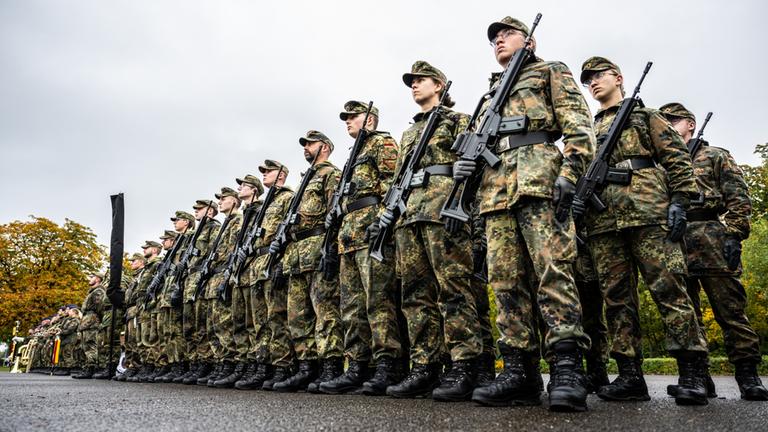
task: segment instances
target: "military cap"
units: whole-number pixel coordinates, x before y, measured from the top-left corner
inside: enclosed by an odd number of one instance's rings
[[[281,163],[277,161],[271,160],[265,160],[263,164],[258,167],[259,171],[263,174],[268,171],[274,170],[278,170],[282,168],[282,170],[287,176],[289,171],[287,167]],[[332,144],[328,144],[331,146],[332,148]]]
[[[80,307],[78,305],[74,304],[69,304],[65,307],[68,309],[79,309]]]
[[[516,19],[509,16],[507,16],[497,22],[494,22],[490,24],[487,30],[487,34],[489,41],[493,41],[493,40],[501,29],[510,28],[523,32],[527,36],[530,32],[530,31],[527,25],[521,21]]]
[[[160,239],[164,240],[171,239],[175,239],[178,237],[178,233],[176,231],[166,230],[165,230],[163,235],[159,237]]]
[[[64,310],[66,310],[67,306],[65,305],[63,305],[58,308],[59,311]]]
[[[145,241],[144,245],[141,246],[142,249],[153,247],[160,249],[162,249],[162,245],[156,241],[148,240],[149,241]]]
[[[217,212],[218,205],[215,201],[206,199],[200,199],[195,201],[195,204],[191,207],[196,210],[197,210],[209,207]]]
[[[192,223],[195,221],[194,216],[187,212],[183,211],[176,211],[174,216],[169,219],[174,222],[180,219],[190,221],[188,222]]]
[[[681,103],[674,102],[672,103],[668,103],[660,107],[660,112],[666,117],[671,117],[686,118],[691,120],[695,122],[696,120],[695,115],[682,105]]]
[[[363,102],[357,101],[349,101],[344,104],[344,111],[340,113],[340,120],[345,121],[349,115],[355,115],[366,112],[368,104]],[[378,109],[374,106],[372,106],[370,114],[378,117],[379,115]]]
[[[255,187],[258,193],[255,195],[258,196],[264,192],[264,188],[261,181],[255,176],[250,174],[246,174],[243,178],[236,178],[236,182],[240,185],[243,183],[249,184]]]
[[[406,86],[411,87],[414,77],[430,77],[435,79],[444,84],[447,82],[446,76],[438,69],[428,63],[428,62],[419,60],[413,64],[410,73],[405,73],[402,78]]]
[[[580,82],[584,83],[586,79],[596,72],[608,70],[615,70],[618,74],[622,74],[620,68],[614,63],[604,57],[594,56],[586,60],[582,65],[581,69]]]
[[[96,276],[103,280],[106,278],[106,273],[102,271],[98,271],[91,273],[91,276]]]
[[[223,197],[231,196],[239,199],[238,194],[234,189],[227,187],[222,187],[220,193],[215,194],[216,199],[220,199]]]
[[[320,141],[325,143],[329,145],[331,152],[335,148],[332,142],[326,135],[321,132],[314,130],[309,130],[304,137],[299,138],[300,143],[303,148],[308,142],[315,142]]]
[[[140,253],[134,253],[127,259],[130,261],[140,260],[144,260],[146,259],[144,255]]]

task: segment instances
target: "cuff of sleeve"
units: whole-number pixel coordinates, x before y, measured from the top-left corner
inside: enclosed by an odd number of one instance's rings
[[[563,164],[560,171],[559,176],[566,178],[568,180],[575,185],[577,184],[578,180],[579,177],[575,174],[574,170],[566,164]]]
[[[686,194],[680,192],[676,192],[672,194],[671,199],[671,203],[675,204],[679,204],[686,208],[688,207],[690,203],[690,199],[689,198]]]

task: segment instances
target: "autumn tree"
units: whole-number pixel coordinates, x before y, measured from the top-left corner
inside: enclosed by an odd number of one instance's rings
[[[91,229],[69,219],[61,226],[46,218],[31,216],[31,221],[14,221],[0,226],[0,339],[8,339],[16,320],[21,322],[20,330],[24,332],[42,318],[55,312],[60,305],[71,303],[81,303],[88,289],[88,274],[103,268],[106,262],[105,248],[97,244],[95,235]]]
[[[741,166],[749,189],[753,207],[753,212],[752,214],[753,220],[760,219],[768,219],[768,143],[756,145],[755,153],[761,156],[762,164],[759,166],[754,167],[746,165]]]

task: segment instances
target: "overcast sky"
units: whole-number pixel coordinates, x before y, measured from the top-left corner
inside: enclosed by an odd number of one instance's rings
[[[144,239],[154,239],[171,225],[168,219],[176,209],[190,210],[195,199],[212,197],[222,185],[235,186],[234,178],[253,172],[265,158],[281,160],[290,167],[289,184],[295,185],[306,165],[297,139],[310,129],[323,130],[337,145],[331,161],[343,166],[351,141],[337,115],[347,99],[373,100],[381,113],[380,129],[390,131],[398,140],[417,109],[400,77],[416,59],[427,60],[444,71],[453,82],[451,92],[459,110],[470,113],[487,86],[489,73],[499,70],[486,37],[487,24],[509,14],[530,23],[538,10],[544,14],[536,33],[539,57],[565,62],[577,76],[582,62],[591,55],[605,56],[619,64],[631,89],[648,59],[655,63],[641,93],[646,105],[656,107],[671,101],[681,101],[701,119],[708,110],[716,112],[705,133],[712,144],[728,148],[740,163],[757,164],[754,145],[766,142],[768,87],[762,75],[768,68],[766,53],[768,8],[765,1],[698,2],[694,1],[591,2],[539,1],[476,2],[458,1],[202,1],[184,0],[68,1],[0,0],[0,224],[37,215],[62,223],[66,217],[93,228],[102,244],[109,244],[110,222],[109,194],[124,192],[126,205],[126,251],[134,252]],[[596,104],[586,95],[594,114]]]

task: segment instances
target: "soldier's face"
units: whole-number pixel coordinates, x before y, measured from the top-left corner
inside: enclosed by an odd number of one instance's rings
[[[522,32],[512,29],[506,28],[508,29],[503,29],[498,32],[495,39],[494,52],[497,62],[501,65],[505,67],[512,57],[515,51],[524,47],[525,41],[525,36]]]
[[[169,250],[173,246],[174,240],[174,239],[169,238],[167,239],[163,239],[162,244],[162,245],[165,250]]]
[[[231,196],[226,196],[221,198],[219,202],[220,211],[225,212],[227,212],[235,208],[238,202],[236,198]]]
[[[599,102],[610,100],[614,96],[616,92],[621,92],[620,88],[623,82],[623,77],[612,71],[601,71],[592,76],[594,79],[590,78],[589,87],[589,91],[593,98]]]
[[[137,259],[130,261],[130,266],[132,270],[137,270],[143,267],[144,262],[141,260]]]
[[[195,219],[199,221],[202,219],[205,214],[207,207],[201,207],[203,208],[194,209],[194,211]]]
[[[263,179],[262,183],[263,183],[265,187],[271,187],[275,184],[279,170],[268,170],[263,173]]]
[[[91,276],[91,278],[89,280],[89,284],[90,286],[94,286],[98,285],[101,281],[101,280],[102,279],[97,276]]]
[[[303,153],[306,161],[311,163],[317,154],[321,149],[324,143],[321,141],[315,141],[313,142],[307,142],[307,144],[303,146]]]
[[[189,225],[189,222],[185,219],[176,219],[174,222],[174,228],[177,232],[181,232],[185,230],[186,230]]]
[[[241,199],[249,199],[254,196],[255,188],[251,185],[247,183],[241,183],[238,187],[238,194]]]
[[[411,84],[411,91],[415,102],[420,105],[426,102],[433,100],[442,88],[442,85],[431,78],[427,77],[414,77]]]
[[[345,122],[348,134],[355,139],[363,125],[363,122],[365,117],[365,113],[359,113],[356,115],[351,115],[347,116]]]
[[[693,134],[693,132],[695,129],[695,123],[691,120],[686,118],[678,117],[670,117],[668,119],[675,130],[679,133],[681,137],[687,137]]]

